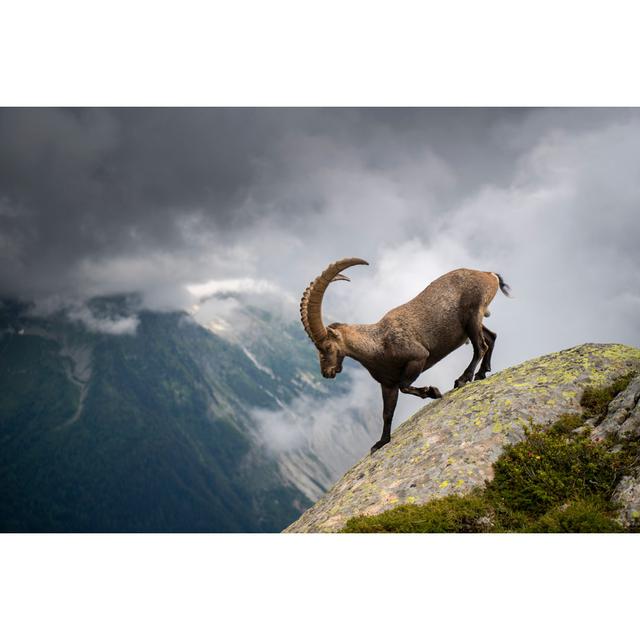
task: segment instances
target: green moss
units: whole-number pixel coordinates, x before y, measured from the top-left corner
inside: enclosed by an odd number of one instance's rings
[[[640,437],[616,438],[593,442],[590,429],[585,423],[587,417],[603,415],[608,404],[630,381],[631,375],[618,379],[606,388],[590,388],[583,398],[584,414],[565,414],[551,426],[533,425],[526,427],[524,440],[515,444],[507,445],[494,465],[494,478],[483,487],[465,496],[452,495],[434,500],[422,505],[404,505],[374,516],[351,518],[342,531],[347,532],[621,532],[623,528],[613,520],[615,505],[610,501],[617,482],[640,462]]]
[[[480,532],[489,530],[488,518],[490,513],[490,507],[482,495],[477,492],[466,496],[451,495],[422,505],[406,504],[373,517],[362,516],[350,519],[342,531],[352,533],[369,533],[402,532],[418,533],[429,532],[447,533],[462,532]]]
[[[583,414],[585,418],[592,418],[601,419],[605,414],[608,406],[611,401],[617,395],[627,387],[635,372],[631,372],[626,375],[617,378],[611,385],[602,387],[590,387],[586,388],[581,398],[580,403],[583,408]]]
[[[579,500],[554,508],[538,519],[535,523],[524,530],[529,532],[542,533],[609,533],[622,532],[623,528],[612,517],[611,507],[607,502],[597,498]]]

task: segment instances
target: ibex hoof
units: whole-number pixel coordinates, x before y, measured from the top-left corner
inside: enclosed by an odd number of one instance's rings
[[[429,393],[428,397],[435,399],[437,399],[442,398],[442,394],[437,387],[430,387],[429,389]]]
[[[460,378],[456,380],[454,384],[454,388],[459,388],[463,386],[468,382],[470,382],[468,380],[461,378]]]
[[[378,450],[389,442],[390,442],[390,439],[381,439],[371,447],[371,454],[375,453]]]
[[[486,373],[484,372],[478,372],[475,376],[474,380],[482,380],[486,379]]]

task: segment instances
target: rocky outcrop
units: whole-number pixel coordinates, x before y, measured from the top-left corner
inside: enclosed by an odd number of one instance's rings
[[[403,503],[421,503],[453,493],[463,494],[491,479],[493,462],[497,459],[506,444],[516,442],[523,437],[523,427],[530,423],[551,423],[562,414],[580,411],[579,398],[586,386],[604,386],[621,376],[640,368],[640,349],[613,344],[587,344],[531,360],[445,394],[442,399],[431,402],[394,431],[391,443],[373,455],[364,457],[311,508],[284,531],[289,532],[330,532],[340,530],[349,518],[360,514],[373,515]],[[605,420],[598,427],[603,431],[614,428],[610,423],[637,428],[637,397],[634,405],[627,392],[612,402]],[[619,500],[624,503],[630,519],[640,508],[640,483],[630,476],[620,486]]]
[[[640,435],[640,375],[632,379],[624,391],[619,394],[609,405],[605,419],[593,429],[592,438],[602,438],[608,435],[615,435],[623,437],[636,437]],[[617,487],[611,500],[619,505],[619,513],[617,521],[625,527],[637,529],[640,524],[640,459],[632,473],[622,478]]]
[[[610,435],[627,436],[640,434],[640,375],[631,380],[625,390],[623,391],[610,402],[605,417],[593,427],[592,437],[599,439]]]

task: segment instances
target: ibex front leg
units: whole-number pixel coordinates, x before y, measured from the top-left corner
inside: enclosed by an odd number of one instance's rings
[[[442,397],[442,395],[437,387],[430,386],[422,387],[416,387],[410,386],[419,376],[422,373],[426,357],[423,359],[410,361],[405,367],[402,382],[400,386],[400,391],[405,394],[414,395],[423,399],[428,398],[438,399]]]
[[[392,387],[381,385],[382,389],[383,403],[383,430],[381,439],[376,443],[375,443],[371,449],[372,454],[390,441],[391,426],[394,413],[396,407],[399,390],[397,386]]]

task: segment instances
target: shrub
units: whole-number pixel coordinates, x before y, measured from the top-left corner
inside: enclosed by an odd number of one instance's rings
[[[624,531],[622,526],[612,519],[612,515],[610,505],[602,499],[593,498],[579,500],[554,508],[539,518],[534,524],[523,530],[528,532],[545,533],[611,533]]]
[[[588,436],[588,431],[567,433],[567,424],[576,424],[572,417],[566,417],[547,430],[538,425],[525,430],[525,440],[514,445],[508,445],[494,464],[494,478],[487,488],[487,492],[492,501],[506,505],[511,509],[533,516],[539,516],[555,506],[573,499],[599,495],[608,500],[618,478],[615,456],[603,443],[593,443]]]

